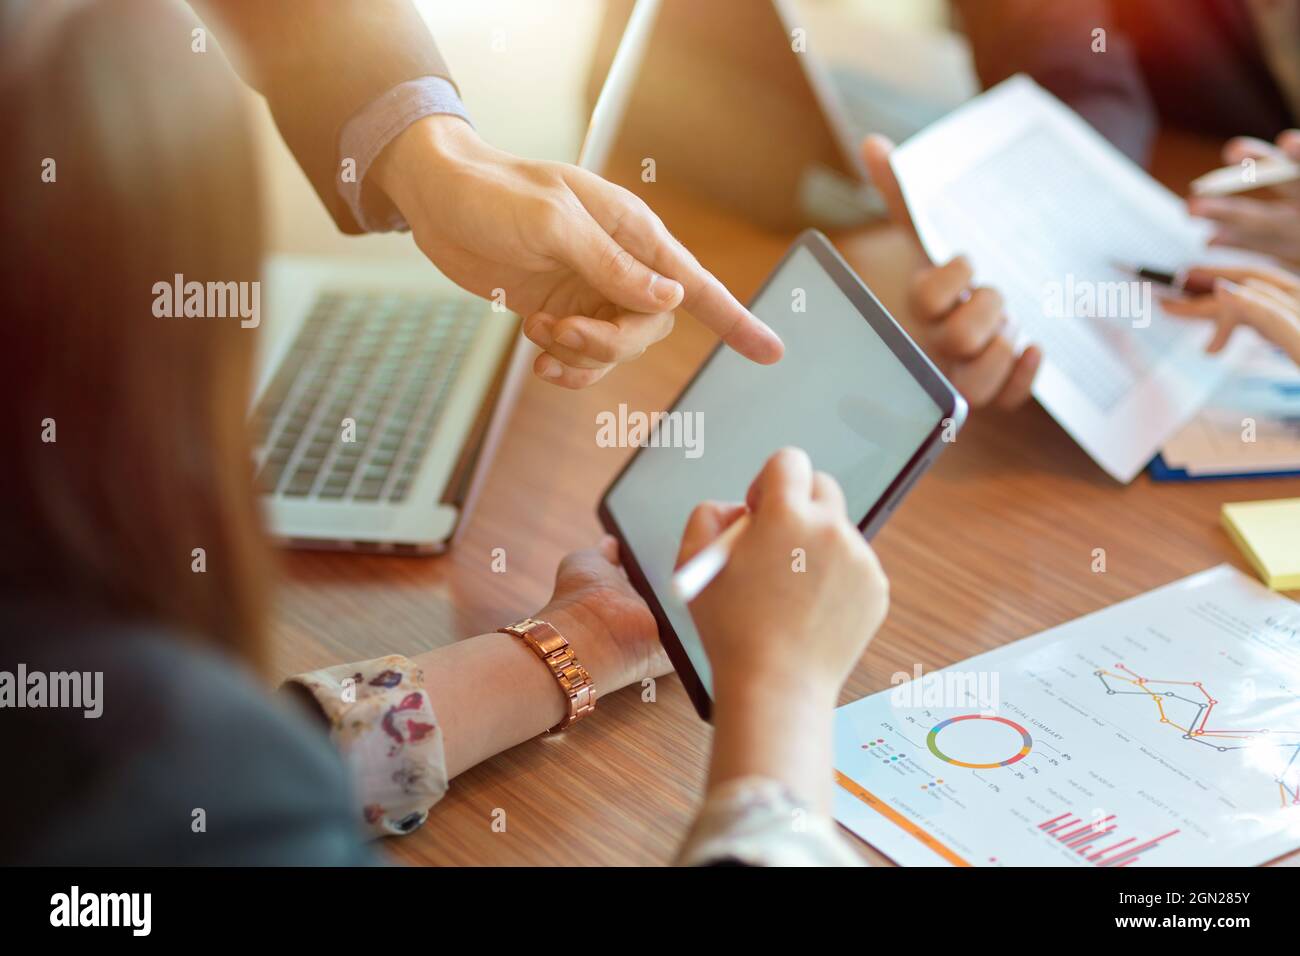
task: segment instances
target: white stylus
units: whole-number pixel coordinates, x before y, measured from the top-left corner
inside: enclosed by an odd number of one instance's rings
[[[675,572],[672,581],[673,593],[684,603],[690,603],[700,594],[726,565],[736,541],[749,524],[749,514],[742,515],[722,532],[718,537],[692,557]]]
[[[1281,185],[1300,178],[1300,163],[1261,157],[1256,163],[1251,177],[1247,177],[1242,166],[1231,166],[1219,168],[1192,180],[1190,187],[1194,195],[1223,196],[1264,187]]]

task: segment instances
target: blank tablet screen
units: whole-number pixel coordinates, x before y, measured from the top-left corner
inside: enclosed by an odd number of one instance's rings
[[[786,445],[804,448],[816,468],[834,476],[844,490],[850,516],[856,523],[865,517],[941,421],[942,409],[882,339],[809,250],[801,244],[752,305],[752,311],[780,335],[787,350],[775,366],[759,366],[724,347],[717,350],[674,407],[674,416],[663,420],[608,493],[607,507],[663,608],[703,684],[712,697],[711,670],[688,611],[671,592],[671,579],[681,535],[691,510],[703,500],[743,501],[749,485],[771,453]]]

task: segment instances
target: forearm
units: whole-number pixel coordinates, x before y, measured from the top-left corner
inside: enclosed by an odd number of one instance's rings
[[[442,728],[447,772],[449,779],[490,757],[537,736],[559,723],[568,712],[566,699],[550,669],[518,638],[498,631],[465,639],[412,658],[425,674],[424,684]],[[567,613],[544,609],[535,616],[555,626],[570,643],[579,662],[590,672],[599,695],[619,688],[625,683],[620,662],[611,655],[605,643]]]
[[[861,865],[861,858],[839,836],[830,817],[833,763],[833,710],[837,693],[828,685],[821,689],[795,687],[796,682],[788,679],[772,684],[754,680],[716,687],[714,716],[716,727],[707,798],[677,860],[686,865],[705,865],[728,861],[757,866]]]
[[[813,686],[801,687],[788,680],[779,683],[750,679],[717,687],[714,715],[715,730],[708,787],[713,790],[730,781],[758,776],[779,782],[807,803],[809,809],[829,813],[833,762],[833,714],[837,692],[831,687]]]
[[[410,0],[223,0],[191,0],[191,5],[208,24],[244,80],[266,98],[280,132],[340,229],[349,233],[363,231],[340,190],[344,171],[341,162],[353,156],[339,154],[341,131],[350,120],[402,84],[425,77],[451,77],[420,12]]]

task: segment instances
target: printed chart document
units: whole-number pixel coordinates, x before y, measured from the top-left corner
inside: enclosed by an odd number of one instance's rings
[[[1036,398],[1106,472],[1123,483],[1131,480],[1200,406],[1229,368],[1232,355],[1204,356],[1210,324],[1168,317],[1160,308],[1150,283],[1136,282],[1116,265],[1139,265],[1174,271],[1202,256],[1208,228],[1188,216],[1182,202],[1114,148],[1084,120],[1028,78],[1020,75],[1003,82],[899,146],[891,160],[919,235],[932,260],[942,263],[961,252],[971,260],[977,282],[1000,290],[1021,344],[1036,342],[1046,353],[1033,390]]]
[[[1300,847],[1300,607],[1229,566],[1225,564],[838,709],[835,728],[835,817],[843,824],[902,865],[1177,866],[1262,864]]]

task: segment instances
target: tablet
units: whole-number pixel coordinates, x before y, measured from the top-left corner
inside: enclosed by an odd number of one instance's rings
[[[870,538],[963,424],[967,404],[818,231],[803,232],[750,303],[751,311],[776,331],[785,342],[785,354],[777,364],[761,367],[722,345],[715,349],[666,414],[662,412],[600,501],[599,516],[603,527],[618,539],[623,562],[632,583],[654,613],[662,641],[698,712],[707,721],[711,712],[712,671],[687,607],[673,595],[671,581],[681,536],[692,509],[704,500],[743,501],[750,483],[773,452],[787,445],[805,449],[816,468],[832,475],[843,489],[849,512]]]

